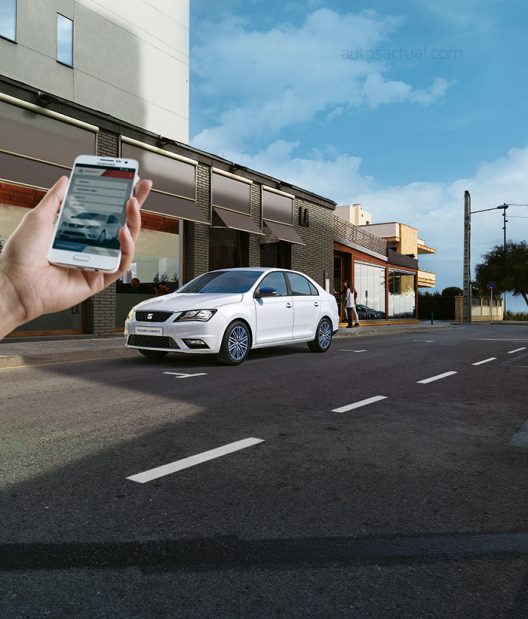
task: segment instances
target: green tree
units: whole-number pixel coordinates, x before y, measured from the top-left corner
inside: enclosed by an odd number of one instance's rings
[[[460,288],[455,286],[451,286],[451,287],[444,288],[441,293],[443,298],[444,297],[453,298],[453,297],[462,295],[464,291]]]
[[[511,292],[515,296],[522,296],[528,306],[528,244],[525,240],[518,243],[507,242],[505,252],[503,246],[496,246],[485,255],[483,261],[476,268],[476,279],[480,292],[487,294],[487,283],[491,281],[496,283],[495,293]]]

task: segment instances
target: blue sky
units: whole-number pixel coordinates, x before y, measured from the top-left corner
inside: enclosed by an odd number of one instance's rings
[[[191,0],[191,144],[296,184],[342,203],[361,202],[375,222],[398,221],[417,227],[424,242],[437,248],[438,254],[421,258],[421,267],[436,271],[438,288],[462,284],[463,190],[471,190],[474,211],[506,203],[528,204],[528,127],[526,121],[528,85],[525,75],[528,62],[525,27],[528,22],[528,4],[521,0],[378,0],[372,1],[308,0],[304,2],[267,0]],[[473,266],[482,252],[503,241],[501,210],[473,216]],[[508,221],[508,238],[517,242],[528,237],[528,207],[510,207]],[[522,300],[509,303],[511,309],[524,309]]]

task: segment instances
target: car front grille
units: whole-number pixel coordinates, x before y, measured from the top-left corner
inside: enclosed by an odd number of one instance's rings
[[[166,336],[144,335],[130,334],[127,342],[130,346],[162,349],[179,349],[178,345],[173,338]]]
[[[136,311],[135,316],[136,320],[142,322],[163,322],[167,320],[174,312],[162,311]]]

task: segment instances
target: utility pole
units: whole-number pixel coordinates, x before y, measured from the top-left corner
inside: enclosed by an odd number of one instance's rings
[[[506,215],[506,211],[510,205],[503,203],[503,205],[496,208],[503,210],[503,248],[504,258],[503,256],[504,264],[504,268],[505,274],[507,269],[507,247],[506,226],[507,222]],[[505,290],[504,294],[503,307],[503,317],[505,317],[506,311],[506,301],[507,293]]]
[[[471,197],[469,191],[464,191],[464,262],[463,285],[463,323],[471,323],[471,311],[472,307],[471,290],[471,259],[470,252],[471,230]]]

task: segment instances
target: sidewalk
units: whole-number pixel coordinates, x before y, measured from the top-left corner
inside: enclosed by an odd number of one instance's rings
[[[137,351],[125,347],[125,337],[120,335],[104,338],[99,338],[85,335],[81,336],[19,338],[6,338],[0,342],[0,369],[52,363],[106,359],[131,356],[137,356]],[[400,333],[423,333],[442,328],[457,328],[450,322],[436,322],[432,326],[428,320],[417,323],[386,325],[367,325],[350,329],[345,328],[345,323],[341,324],[335,338],[381,335]]]

